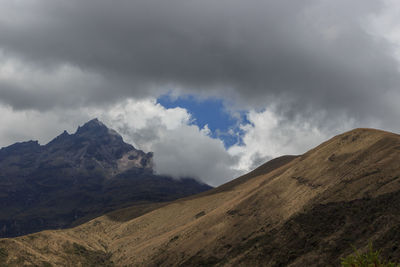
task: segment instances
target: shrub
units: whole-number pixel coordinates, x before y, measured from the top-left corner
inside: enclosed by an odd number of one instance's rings
[[[369,249],[367,253],[361,254],[358,250],[354,248],[354,254],[341,259],[341,263],[342,267],[400,267],[400,265],[392,262],[383,261],[380,257],[380,251],[374,251],[372,245],[371,241],[369,244]]]

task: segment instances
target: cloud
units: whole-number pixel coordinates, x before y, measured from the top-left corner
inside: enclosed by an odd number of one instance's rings
[[[323,120],[324,114],[320,114],[312,116],[307,119],[300,117],[289,120],[279,115],[274,108],[270,108],[260,111],[251,110],[247,115],[247,119],[250,123],[242,124],[241,127],[244,132],[243,143],[233,146],[228,149],[228,153],[239,158],[238,164],[233,167],[245,171],[249,171],[255,168],[269,160],[284,155],[295,155],[302,154],[331,137],[355,126],[355,122],[346,119],[341,128],[331,129],[336,126],[336,122],[332,124],[328,123],[321,127],[316,126],[314,120]]]
[[[29,64],[17,59],[10,58],[0,51],[0,102],[8,105],[17,110],[32,110],[47,111],[54,108],[68,108],[72,106],[83,107],[90,103],[89,99],[96,98],[96,89],[107,85],[107,82],[100,76],[93,73],[87,72],[71,65],[59,65],[52,69],[44,69],[38,68],[33,64]]]
[[[17,108],[31,108],[44,109],[63,104],[58,99],[63,99],[65,105],[84,106],[117,102],[128,97],[143,98],[150,96],[155,97],[167,90],[204,95],[212,95],[235,100],[238,105],[246,109],[263,108],[272,103],[280,102],[289,113],[307,113],[309,109],[316,111],[324,110],[333,113],[345,111],[350,117],[358,119],[383,119],[388,121],[399,115],[399,110],[392,105],[387,105],[387,96],[393,94],[399,86],[398,61],[393,57],[394,47],[385,38],[371,31],[371,17],[379,15],[386,10],[384,1],[366,0],[347,1],[343,0],[333,1],[301,0],[297,1],[251,0],[245,2],[238,0],[169,1],[153,0],[116,1],[98,0],[81,1],[77,0],[38,0],[27,2],[1,0],[0,45],[4,57],[30,66],[28,73],[23,75],[23,86],[17,76],[8,77],[6,84],[1,78],[0,95],[1,100]],[[36,72],[55,73],[55,77],[64,77],[55,87],[51,73],[35,83]],[[27,102],[24,94],[31,93],[32,101]]]
[[[227,153],[222,142],[217,139],[213,139],[204,134],[196,125],[182,127],[171,131],[165,131],[160,140],[153,145],[153,150],[156,151],[155,155],[160,155],[155,157],[156,170],[162,173],[172,175],[176,177],[197,177],[206,182],[213,185],[219,185],[232,179],[243,173],[242,171],[233,169],[233,165],[237,162],[236,158]]]

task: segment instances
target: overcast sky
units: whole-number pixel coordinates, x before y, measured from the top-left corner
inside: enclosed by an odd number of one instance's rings
[[[113,0],[0,0],[0,147],[19,141],[34,139],[44,144],[66,129],[71,133],[87,120],[96,117],[122,134],[125,140],[144,150],[155,152],[156,172],[177,176],[190,175],[213,185],[219,185],[278,155],[302,153],[334,135],[356,127],[371,127],[400,132],[400,79],[399,75],[400,41],[400,4],[394,0],[263,0]]]

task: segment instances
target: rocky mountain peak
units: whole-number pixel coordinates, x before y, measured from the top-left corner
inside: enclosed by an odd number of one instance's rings
[[[109,131],[108,127],[96,118],[86,122],[83,126],[79,126],[75,134],[80,135],[80,134],[91,133],[106,133]]]
[[[94,171],[103,173],[104,176],[111,177],[117,174],[131,169],[148,172],[152,170],[152,153],[146,153],[140,150],[136,149],[131,145],[124,142],[123,138],[114,130],[110,129],[104,124],[96,118],[79,127],[74,134],[69,134],[66,130],[47,144],[42,146],[36,141],[17,143],[6,148],[0,149],[0,161],[9,158],[9,160],[3,162],[3,164],[10,164],[24,162],[27,168],[36,168],[36,166],[51,166],[51,168],[68,165],[83,171]],[[17,155],[17,158],[10,158],[11,155]],[[11,170],[13,168],[6,168]]]
[[[103,146],[118,148],[125,152],[135,149],[133,146],[124,142],[122,136],[114,130],[107,127],[106,125],[96,118],[86,123],[78,128],[75,134],[70,135],[75,139],[76,142],[82,143],[82,142],[86,143],[90,143],[93,145],[98,147]]]
[[[59,150],[59,154],[63,155],[68,154],[70,159],[75,159],[74,162],[90,162],[89,165],[94,166],[100,165],[113,173],[115,173],[132,168],[147,169],[151,169],[152,163],[152,154],[135,149],[132,145],[124,142],[122,137],[114,130],[109,128],[96,117],[78,128],[75,134],[69,135],[66,131],[49,143],[49,146]]]

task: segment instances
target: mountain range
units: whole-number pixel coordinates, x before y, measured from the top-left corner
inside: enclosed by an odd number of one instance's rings
[[[115,131],[110,129],[97,119],[93,119],[77,129],[76,133],[69,134],[65,131],[46,145],[41,145],[36,141],[31,141],[13,144],[0,150],[0,237],[6,237],[22,235],[46,229],[56,229],[68,227],[79,224],[107,212],[132,205],[142,205],[146,203],[169,201],[210,189],[211,187],[190,178],[176,179],[155,174],[153,170],[153,154],[143,152],[124,142],[121,136]]]
[[[372,129],[357,129],[334,137],[300,156],[285,156],[271,160],[250,173],[221,186],[192,196],[166,203],[151,203],[124,208],[96,218],[77,227],[63,230],[51,230],[15,238],[0,239],[0,262],[9,266],[31,265],[38,266],[339,266],[341,258],[351,254],[354,247],[362,251],[367,249],[369,241],[381,251],[382,256],[389,260],[400,261],[400,135]]]

